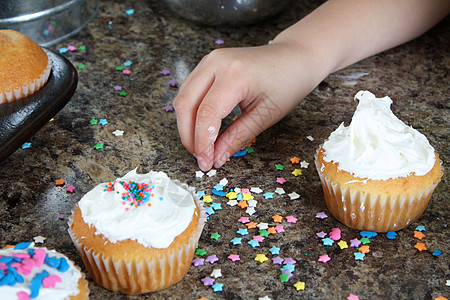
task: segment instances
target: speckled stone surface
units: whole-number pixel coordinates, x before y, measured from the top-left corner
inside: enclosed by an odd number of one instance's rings
[[[423,216],[407,228],[400,230],[395,240],[387,239],[385,233],[370,239],[370,251],[361,262],[354,259],[355,248],[340,249],[338,245],[324,246],[315,233],[338,227],[342,230],[342,239],[350,243],[350,239],[361,238],[359,231],[347,228],[332,217],[325,206],[321,185],[313,163],[313,156],[318,146],[342,122],[349,122],[356,106],[352,96],[360,89],[367,89],[381,96],[389,95],[395,101],[391,108],[400,119],[425,134],[440,156],[447,171],[450,157],[449,146],[449,24],[448,19],[418,39],[374,57],[369,58],[329,76],[290,114],[277,124],[257,137],[253,153],[231,160],[212,177],[195,178],[198,168],[194,159],[181,145],[177,132],[175,114],[164,110],[177,93],[177,88],[169,87],[168,80],[182,81],[204,55],[217,47],[264,45],[279,32],[312,10],[321,1],[300,1],[276,18],[246,28],[214,28],[199,26],[181,19],[156,1],[116,1],[102,1],[99,13],[92,23],[79,34],[53,48],[86,45],[86,50],[64,54],[74,65],[85,64],[86,68],[79,71],[79,85],[69,104],[30,139],[31,148],[18,150],[0,164],[0,246],[31,240],[36,236],[46,236],[44,245],[62,252],[67,255],[86,271],[67,232],[67,219],[78,200],[98,183],[114,179],[137,167],[140,172],[159,170],[168,172],[171,176],[211,195],[212,188],[224,177],[230,181],[226,187],[259,187],[265,192],[273,192],[281,186],[287,193],[268,200],[257,194],[256,213],[250,216],[238,207],[228,207],[226,198],[213,196],[213,200],[223,206],[207,222],[198,246],[211,255],[217,255],[218,262],[191,268],[183,281],[163,291],[137,296],[128,296],[106,290],[94,283],[88,274],[91,299],[255,299],[266,296],[272,299],[346,299],[351,293],[362,299],[433,299],[439,295],[450,298],[448,252],[449,184],[448,170],[444,175]],[[249,228],[249,235],[242,236],[242,244],[233,246],[230,240],[240,235],[235,231],[246,227],[237,221],[242,216],[249,216],[253,222],[275,225],[271,217],[276,214],[297,217],[297,224],[290,224],[283,218],[284,233],[270,234],[258,247],[253,248],[247,243],[258,231]],[[272,263],[274,257],[269,250],[273,245],[280,248],[279,257],[291,257],[297,261],[293,276],[285,284],[280,281],[280,266]],[[218,267],[223,275],[215,281],[224,285],[220,293],[204,286],[201,280]],[[413,247],[419,240],[414,237],[414,230],[419,224],[426,227],[424,242],[428,250],[420,252]],[[302,169],[303,175],[296,177],[290,173],[297,167],[288,161],[294,155],[308,162],[310,167]],[[76,187],[75,193],[67,193],[65,187],[56,186],[55,180],[61,178]],[[114,69],[126,61],[131,61],[131,75],[125,75]],[[108,125],[90,125],[91,118],[108,120]],[[112,88],[118,84],[129,94],[123,98]],[[270,259],[262,264],[254,260],[257,254],[264,254]],[[353,82],[347,76],[358,73],[369,73]],[[328,254],[331,259],[327,264],[318,261],[318,256]],[[297,281],[305,282],[305,289],[298,292],[294,286]],[[331,216],[322,221],[314,216],[320,211]],[[239,254],[240,262],[233,262],[227,258],[231,254]],[[292,201],[286,194],[297,192],[301,198]],[[283,186],[276,183],[276,177],[284,177],[287,181]],[[162,69],[171,69],[171,76],[159,75]],[[122,137],[111,133],[117,129],[125,131]],[[217,231],[221,237],[216,241],[209,236]],[[431,254],[438,248],[444,253],[437,257]],[[127,16],[124,11],[132,7],[136,12]],[[104,149],[93,149],[97,143],[104,143]],[[221,46],[215,44],[216,39],[223,39],[225,44]],[[276,163],[287,167],[282,171],[275,168]],[[231,122],[232,115],[223,123]]]

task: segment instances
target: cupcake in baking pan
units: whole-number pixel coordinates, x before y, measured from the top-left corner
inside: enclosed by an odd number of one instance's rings
[[[64,255],[54,250],[49,250],[43,247],[35,247],[33,243],[29,242],[25,242],[12,246],[8,246],[0,250],[0,299],[14,299],[25,300],[29,299],[80,300],[88,299],[89,292],[87,282],[84,276],[78,267]]]
[[[69,223],[69,232],[92,278],[100,285],[108,289],[128,294],[141,294],[161,290],[181,281],[188,272],[206,218],[205,211],[194,189],[171,179],[163,172],[150,172],[146,174],[138,174],[134,170],[112,182],[100,184],[82,197],[77,206]]]
[[[315,158],[315,164],[321,180],[326,204],[331,213],[340,221],[351,228],[381,232],[393,231],[401,229],[418,219],[423,213],[444,172],[438,155],[423,134],[405,124],[394,115],[390,108],[392,101],[389,97],[377,98],[369,91],[359,91],[355,97],[359,103],[349,126],[340,125],[318,149]]]
[[[44,50],[30,38],[14,30],[0,30],[0,104],[13,102],[24,98],[31,95],[36,92],[44,86],[48,79],[51,71],[52,62]]]

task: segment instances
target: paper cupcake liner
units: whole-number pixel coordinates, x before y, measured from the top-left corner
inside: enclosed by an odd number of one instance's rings
[[[190,268],[196,247],[204,226],[206,218],[206,211],[194,189],[186,185],[174,180],[174,182],[191,193],[199,209],[200,213],[197,227],[190,238],[188,243],[180,246],[170,253],[165,254],[162,258],[150,257],[146,260],[135,261],[127,262],[124,258],[116,261],[109,257],[103,257],[101,253],[97,253],[92,249],[87,249],[83,244],[82,239],[77,238],[71,228],[73,221],[73,213],[69,220],[69,233],[89,273],[96,283],[110,290],[117,291],[128,294],[139,294],[157,291],[168,287],[182,280]]]
[[[86,279],[84,274],[79,267],[75,265],[75,268],[81,273],[81,277],[78,282],[79,291],[80,291],[78,295],[68,297],[72,300],[84,300],[89,299],[89,295],[90,291],[89,289],[88,282]]]
[[[47,55],[48,59],[47,67],[39,77],[32,82],[24,86],[22,86],[16,89],[11,89],[13,90],[7,92],[3,91],[0,92],[0,104],[9,103],[19,100],[31,95],[39,90],[44,86],[48,79],[51,71],[52,66],[52,62],[51,58]]]
[[[383,197],[379,195],[374,195],[357,191],[349,186],[343,186],[337,183],[323,175],[316,156],[315,163],[318,173],[322,183],[326,205],[334,217],[347,226],[355,229],[379,232],[395,231],[404,228],[419,218],[423,213],[437,185],[437,183],[425,189],[420,193],[412,195],[393,198],[389,196]]]

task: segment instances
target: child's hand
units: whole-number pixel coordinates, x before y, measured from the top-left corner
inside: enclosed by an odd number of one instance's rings
[[[291,111],[303,97],[308,93],[319,83],[321,79],[315,79],[310,71],[312,62],[302,58],[300,52],[283,45],[274,44],[261,47],[218,49],[205,56],[183,83],[174,101],[174,105],[177,116],[178,128],[182,142],[186,149],[196,157],[200,168],[205,172],[213,167],[221,167],[229,157],[238,151],[260,133],[277,122]],[[221,122],[233,109],[238,103],[242,112],[241,116],[229,126],[225,132],[220,133]]]

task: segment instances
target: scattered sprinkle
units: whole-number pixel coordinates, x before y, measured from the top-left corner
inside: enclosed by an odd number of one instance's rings
[[[97,150],[102,149],[104,148],[104,144],[102,143],[98,143],[92,147]]]
[[[222,291],[223,284],[219,283],[214,283],[214,285],[212,287],[214,292],[217,292]]]
[[[23,149],[27,149],[31,147],[31,143],[30,142],[26,142],[20,147]]]
[[[75,191],[75,187],[72,185],[67,185],[66,187],[66,191],[70,193],[74,193]]]
[[[254,260],[259,262],[262,263],[268,260],[268,259],[265,254],[257,254]]]
[[[320,212],[316,214],[316,218],[321,219],[329,218],[328,217],[324,212]]]
[[[120,130],[116,130],[112,132],[113,135],[118,136],[123,136],[124,131]]]
[[[305,282],[299,281],[298,282],[294,284],[294,288],[295,287],[297,291],[302,290],[306,289],[305,288]]]
[[[328,263],[326,262],[330,261],[330,257],[327,255],[320,255],[318,260],[319,262]]]
[[[220,39],[217,39],[215,42],[216,45],[223,45],[224,44],[224,40]]]
[[[160,74],[164,76],[170,75],[171,74],[170,70],[164,69],[161,71],[160,70]]]
[[[228,256],[228,260],[229,259],[234,262],[239,261],[240,259],[239,255],[235,254],[231,254]]]
[[[302,171],[299,169],[295,169],[292,173],[293,175],[297,177],[298,176],[302,175]]]
[[[391,239],[396,239],[397,235],[397,233],[393,231],[390,231],[386,233],[386,236],[387,238],[393,240]]]
[[[287,181],[282,177],[277,177],[276,182],[280,184],[283,184]]]
[[[63,186],[65,184],[65,180],[61,178],[56,180],[55,181],[56,186]]]
[[[172,87],[178,87],[178,82],[175,80],[170,80],[168,83],[169,86]]]
[[[427,249],[424,243],[422,243],[418,242],[414,247],[418,250],[419,250],[419,252],[427,250]]]

